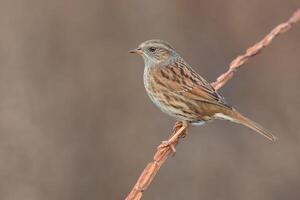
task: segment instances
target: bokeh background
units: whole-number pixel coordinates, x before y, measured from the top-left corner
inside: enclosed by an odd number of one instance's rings
[[[209,81],[213,81],[218,75],[226,70],[230,61],[269,32],[273,27],[287,19],[300,5],[298,0],[262,0],[244,1],[236,0],[214,1],[205,0],[197,1],[162,0],[144,1],[139,0],[125,1],[85,0],[0,0],[0,200],[47,200],[122,199],[127,195],[142,170],[151,159],[158,144],[168,136],[175,120],[163,114],[151,103],[144,90],[142,81],[143,63],[140,57],[128,54],[128,50],[135,47],[144,40],[158,38],[169,41],[194,68]],[[299,120],[300,102],[299,82],[300,74],[300,23],[289,32],[281,36],[269,47],[243,67],[221,91],[228,101],[244,114],[265,126],[279,137],[277,144],[271,144],[262,137],[243,127],[223,121],[214,122],[201,127],[191,127],[189,136],[177,147],[178,154],[164,165],[143,199],[203,199],[242,200],[262,199],[267,200],[300,199],[300,125]]]

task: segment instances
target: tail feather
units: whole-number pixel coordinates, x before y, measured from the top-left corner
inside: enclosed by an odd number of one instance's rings
[[[253,130],[262,135],[271,141],[274,142],[278,140],[278,138],[271,133],[266,129],[257,123],[251,120],[234,110],[230,110],[232,111],[225,114],[217,115],[217,117],[222,119],[229,120],[236,123],[241,124]]]

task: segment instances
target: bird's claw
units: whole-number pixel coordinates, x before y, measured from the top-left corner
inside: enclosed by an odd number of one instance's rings
[[[163,141],[158,147],[158,149],[161,149],[169,147],[171,150],[173,155],[175,155],[176,151],[175,145],[174,142],[168,141]]]
[[[173,135],[167,141],[163,141],[158,147],[158,149],[170,148],[171,151],[173,156],[174,156],[176,152],[176,148],[175,147],[178,142],[179,137],[180,138],[184,138],[187,134],[187,129],[186,131],[187,126],[188,125],[182,122],[176,122],[176,123],[173,129]]]

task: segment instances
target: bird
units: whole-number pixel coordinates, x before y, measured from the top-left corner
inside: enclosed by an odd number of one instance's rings
[[[202,125],[210,121],[216,120],[225,120],[246,126],[273,142],[277,141],[277,137],[275,136],[262,126],[246,117],[240,113],[234,108],[228,104],[222,95],[214,89],[212,85],[196,72],[177,52],[168,42],[158,39],[152,39],[141,43],[137,48],[129,51],[130,53],[134,53],[142,56],[144,63],[144,75],[143,73],[144,86],[148,95],[154,104],[163,112],[173,117],[182,123],[183,128],[185,128],[189,125]]]

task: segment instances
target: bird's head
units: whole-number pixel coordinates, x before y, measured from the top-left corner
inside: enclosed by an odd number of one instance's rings
[[[162,40],[154,39],[153,40],[149,40],[142,43],[137,48],[130,51],[128,52],[138,54],[142,56],[144,60],[146,66],[157,64],[166,61],[172,57],[177,55],[173,47],[168,43]]]

